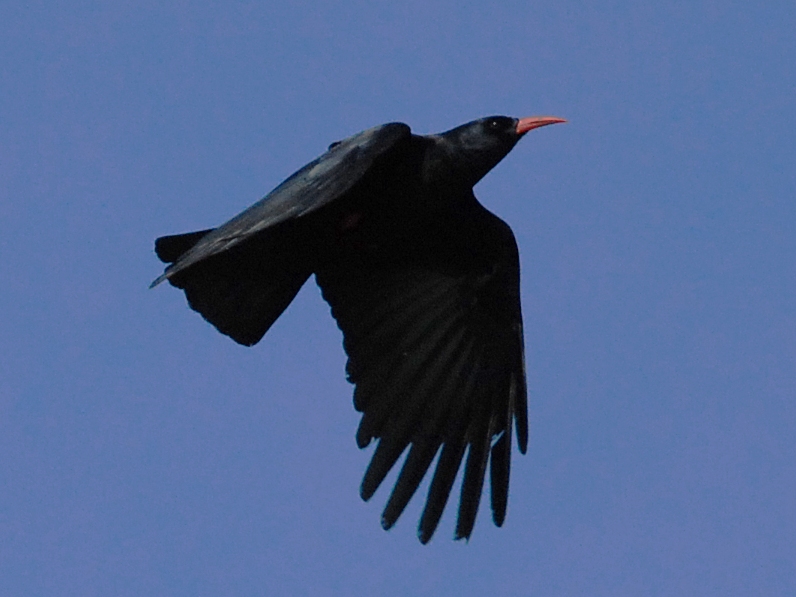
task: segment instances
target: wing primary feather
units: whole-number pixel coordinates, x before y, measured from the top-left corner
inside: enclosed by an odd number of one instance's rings
[[[461,398],[460,391],[466,380],[468,367],[472,370],[473,362],[473,355],[475,351],[475,340],[470,336],[464,342],[457,362],[450,370],[448,375],[444,376],[442,386],[439,390],[437,399],[429,402],[427,407],[422,416],[422,425],[420,433],[427,436],[434,436],[439,434],[448,415],[457,398]]]
[[[492,514],[495,525],[499,527],[503,524],[506,515],[510,469],[511,435],[511,426],[509,425],[508,430],[504,431],[491,450],[490,461],[490,481]]]
[[[444,283],[444,279],[434,278],[416,270],[404,271],[389,269],[385,271],[376,271],[367,273],[342,271],[318,272],[316,278],[325,300],[330,304],[333,317],[344,327],[348,336],[356,339],[395,314],[397,304],[414,301],[417,297],[421,297],[436,285]]]
[[[508,353],[508,363],[499,378],[499,390],[495,397],[497,401],[497,408],[493,415],[496,427],[492,432],[500,435],[493,444],[490,454],[490,479],[492,518],[497,527],[502,526],[505,516],[507,504],[510,470],[512,422],[515,411],[515,405],[517,390],[517,384],[511,362],[511,353]]]
[[[514,401],[514,417],[519,451],[523,454],[527,452],[528,435],[527,394],[527,386],[525,369],[524,346],[522,323],[517,324],[517,330],[515,338],[516,345],[513,351],[515,355],[515,362],[512,376],[515,384]]]
[[[474,526],[482,491],[489,449],[490,437],[488,431],[488,420],[486,424],[479,428],[479,437],[473,438],[470,444],[461,494],[459,511],[455,535],[455,539],[469,539]]]
[[[386,531],[393,526],[418,488],[440,446],[439,440],[435,438],[421,438],[413,443],[406,461],[401,471],[395,487],[382,515],[382,526]]]
[[[358,337],[345,326],[344,330],[344,347],[349,357],[347,371],[350,381],[357,383],[373,370],[388,371],[384,361],[400,355],[401,351],[406,351],[419,341],[436,319],[444,317],[459,299],[455,291],[449,284],[433,287],[421,296],[409,296],[400,301],[392,301],[390,316],[383,319],[381,324],[368,329],[366,334]]]
[[[409,438],[420,431],[419,420],[429,402],[434,400],[446,374],[450,372],[456,357],[462,346],[462,341],[466,334],[466,330],[457,326],[459,318],[454,318],[448,325],[448,329],[441,328],[440,332],[445,332],[445,336],[427,346],[422,354],[418,354],[416,375],[412,382],[405,401],[393,411],[392,416],[396,424],[391,427],[391,432],[401,437]]]
[[[381,428],[396,407],[397,401],[406,396],[406,392],[412,388],[416,378],[427,364],[435,358],[435,352],[444,341],[446,334],[455,329],[461,317],[457,312],[450,313],[449,305],[444,305],[431,314],[435,319],[427,321],[421,320],[413,330],[413,334],[407,334],[406,340],[393,348],[389,360],[381,363],[376,372],[369,378],[363,381],[355,390],[355,403],[365,406],[365,411],[357,432],[357,442],[360,447],[368,444],[371,438],[379,436]],[[432,330],[431,334],[424,337],[428,330]],[[420,343],[420,349],[415,348]]]
[[[405,383],[401,380],[395,380],[395,396],[408,398],[407,403],[402,405],[399,413],[388,420],[383,433],[380,427],[375,430],[364,425],[368,414],[366,413],[360,426],[364,435],[357,434],[358,441],[367,436],[379,435],[381,439],[363,480],[361,494],[366,501],[373,494],[405,448],[411,438],[413,425],[416,421],[426,397],[433,388],[435,379],[433,371],[427,375],[430,370],[426,365],[435,358],[439,346],[444,344],[446,337],[456,330],[457,317],[452,317],[447,326],[441,326],[435,330],[435,335],[428,339],[426,350],[413,361],[414,365],[407,373],[413,382],[420,376],[419,383]],[[458,345],[458,340],[464,333],[464,329],[454,336],[454,345]],[[443,363],[451,358],[450,354]],[[396,402],[390,397],[390,402]]]
[[[434,534],[448,499],[465,450],[464,432],[460,432],[457,436],[450,438],[444,445],[431,484],[427,501],[419,525],[418,533],[421,543],[426,544]]]
[[[429,426],[421,415],[426,411],[428,403],[441,402],[450,403],[451,396],[440,394],[441,386],[445,385],[446,375],[458,376],[469,352],[467,343],[463,347],[461,341],[466,331],[461,329],[453,338],[449,344],[450,348],[435,364],[436,372],[426,368],[424,372],[424,378],[415,391],[410,402],[406,404],[396,418],[397,423],[390,425],[390,432],[394,437],[407,440],[411,437],[415,437],[412,448],[403,467],[384,512],[383,521],[387,528],[391,527],[400,515],[417,489],[441,443],[437,427],[438,421],[434,421],[434,427]]]
[[[349,358],[352,381],[363,386],[359,396],[355,396],[355,404],[361,405],[363,410],[367,407],[366,394],[368,389],[384,385],[385,381],[395,375],[407,360],[412,358],[418,347],[427,344],[429,331],[440,325],[453,314],[457,314],[455,308],[456,296],[445,296],[439,302],[426,304],[424,309],[411,312],[414,317],[407,317],[402,326],[397,324],[393,328],[360,343],[355,350],[350,351]]]
[[[364,501],[368,501],[376,491],[386,475],[406,448],[408,443],[390,435],[386,435],[380,439],[370,463],[363,478],[360,490],[361,497]]]
[[[490,353],[489,362],[478,385],[477,392],[472,396],[474,401],[469,432],[469,447],[461,493],[455,536],[456,540],[469,537],[473,529],[482,492],[484,478],[493,428],[492,405],[496,390],[496,373],[494,365],[495,355]]]
[[[394,355],[399,345],[408,345],[415,341],[418,335],[423,333],[431,321],[438,317],[443,316],[446,310],[451,308],[457,298],[454,291],[448,285],[417,295],[396,290],[403,293],[403,301],[392,300],[389,316],[381,319],[381,324],[369,328],[366,334],[358,335],[351,329],[361,325],[362,317],[348,314],[344,317],[340,313],[338,322],[344,334],[344,347],[349,357],[347,371],[351,382],[355,383],[372,368],[381,366],[381,360]]]
[[[415,276],[397,276],[395,280],[385,280],[380,276],[374,276],[346,283],[346,298],[334,296],[333,290],[329,290],[327,299],[333,306],[332,315],[345,326],[348,339],[355,342],[364,336],[368,336],[374,329],[378,329],[391,320],[404,308],[422,298],[436,295],[440,288],[445,293],[450,285],[448,279],[429,276]],[[380,288],[380,292],[374,292],[373,288]],[[368,300],[362,300],[362,296],[368,296]]]
[[[459,410],[450,417],[448,421],[446,439],[431,482],[425,507],[418,528],[419,540],[424,544],[430,540],[436,529],[448,500],[466,448],[467,421],[470,409],[467,399],[471,394],[481,367],[481,356],[480,351],[473,357],[473,365],[464,377],[461,385],[456,389],[460,391]]]

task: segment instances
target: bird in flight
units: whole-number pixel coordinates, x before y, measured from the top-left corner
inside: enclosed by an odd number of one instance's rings
[[[520,453],[527,452],[528,429],[518,250],[511,228],[479,203],[472,189],[531,129],[566,121],[556,117],[515,118],[496,116],[473,121],[441,134],[416,135],[402,122],[377,126],[330,145],[328,151],[292,175],[261,200],[218,228],[158,238],[155,243],[156,256],[169,265],[151,286],[166,281],[185,292],[190,307],[232,340],[249,347],[260,340],[313,273],[343,335],[348,380],[354,385],[354,407],[363,414],[355,438],[360,449],[379,440],[360,487],[361,498],[368,500],[403,453],[410,448],[381,518],[384,529],[392,528],[439,453],[418,530],[420,542],[427,543],[436,529],[466,452],[455,539],[471,537],[489,462],[492,516],[497,527],[503,524],[507,506],[513,422]]]

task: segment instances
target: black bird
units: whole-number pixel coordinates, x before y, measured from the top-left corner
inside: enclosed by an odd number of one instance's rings
[[[528,433],[518,249],[510,226],[481,206],[471,189],[532,129],[566,121],[555,117],[513,118],[498,116],[477,120],[437,135],[416,136],[402,122],[381,125],[332,144],[327,152],[292,175],[263,199],[218,228],[158,238],[154,246],[159,259],[170,264],[152,286],[166,280],[185,291],[189,305],[224,334],[246,346],[257,344],[313,273],[343,334],[348,380],[355,385],[354,406],[363,415],[355,438],[360,449],[379,439],[361,486],[361,497],[368,501],[407,446],[411,446],[382,517],[385,530],[394,525],[438,452],[439,457],[419,526],[419,540],[425,544],[435,531],[464,456],[467,451],[455,539],[471,537],[489,459],[493,521],[500,527],[506,515],[513,419],[520,451],[526,453]]]

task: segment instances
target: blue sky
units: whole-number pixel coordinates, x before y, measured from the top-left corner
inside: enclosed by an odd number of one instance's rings
[[[11,2],[0,6],[0,595],[10,595],[722,595],[792,595],[796,590],[796,8],[792,2],[675,2],[660,6],[608,1],[598,8],[579,2],[347,2]],[[560,114],[571,123],[532,132],[475,190],[484,204],[512,225],[520,246],[531,430],[528,455],[514,457],[508,517],[503,529],[493,528],[484,502],[471,543],[453,542],[454,511],[448,509],[432,542],[423,548],[414,534],[422,503],[416,498],[389,534],[378,525],[388,489],[363,504],[357,490],[371,451],[354,446],[357,419],[345,375],[341,336],[312,282],[257,347],[238,347],[187,308],[182,294],[171,288],[146,289],[162,269],[152,251],[154,237],[217,225],[253,202],[335,140],[382,122],[404,120],[418,133],[439,132],[480,116],[496,115]]]

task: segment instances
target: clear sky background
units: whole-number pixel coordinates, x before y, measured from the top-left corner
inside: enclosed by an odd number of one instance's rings
[[[573,2],[333,1],[325,2],[30,2],[0,5],[0,596],[477,595],[795,595],[796,585],[796,6],[793,2]],[[363,504],[357,490],[370,454],[353,443],[358,419],[343,372],[342,338],[312,281],[258,346],[246,349],[221,335],[186,306],[183,294],[169,287],[146,288],[163,269],[152,251],[154,237],[217,225],[242,210],[336,140],[376,124],[400,119],[421,133],[442,131],[475,118],[495,114],[555,114],[571,123],[531,132],[475,190],[482,202],[512,225],[520,245],[531,424],[530,452],[514,458],[508,516],[503,529],[493,527],[485,501],[470,544],[452,541],[455,517],[450,505],[434,538],[425,548],[415,538],[424,487],[390,533],[378,525],[388,487]]]

